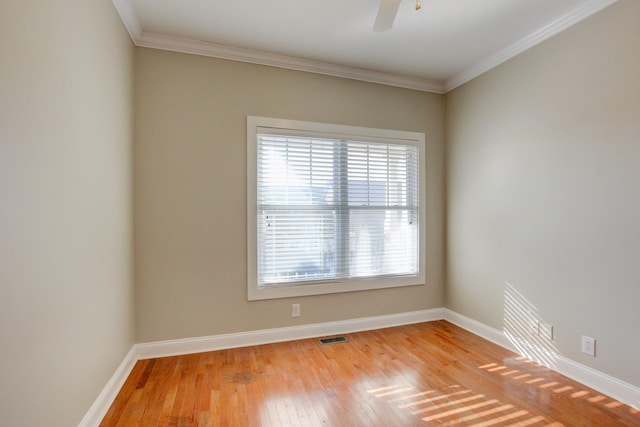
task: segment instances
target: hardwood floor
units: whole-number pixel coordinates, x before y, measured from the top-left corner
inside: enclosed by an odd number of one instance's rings
[[[640,426],[640,412],[474,335],[445,321],[439,321],[379,330],[347,334],[349,342],[323,345],[314,339],[139,361],[136,365],[100,426],[414,426],[435,425],[458,426]]]

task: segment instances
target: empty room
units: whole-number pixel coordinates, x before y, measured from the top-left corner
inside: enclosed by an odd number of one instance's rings
[[[27,0],[0,3],[0,426],[484,426],[640,426],[640,150],[640,0],[288,0],[253,2],[198,0]]]

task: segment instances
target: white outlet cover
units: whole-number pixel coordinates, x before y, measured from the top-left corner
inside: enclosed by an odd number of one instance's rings
[[[545,338],[549,340],[553,340],[553,327],[551,324],[541,323],[540,326],[540,335]]]
[[[582,352],[591,356],[595,357],[596,344],[596,340],[594,338],[586,336],[582,336],[582,346],[581,348]]]
[[[530,323],[530,333],[536,335],[538,335],[540,330],[540,324],[538,320],[531,320]]]
[[[300,315],[300,304],[292,304],[291,307],[291,317],[299,317]]]

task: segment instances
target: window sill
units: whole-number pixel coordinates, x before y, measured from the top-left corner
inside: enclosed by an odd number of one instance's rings
[[[251,301],[317,295],[359,291],[411,286],[420,286],[425,284],[424,278],[420,276],[413,276],[409,277],[393,278],[384,279],[354,280],[345,282],[296,285],[266,288],[260,288],[255,285],[248,286],[248,300]]]

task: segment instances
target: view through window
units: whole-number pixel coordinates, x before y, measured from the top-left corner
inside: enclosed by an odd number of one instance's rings
[[[255,199],[255,232],[255,284],[257,289],[305,287],[339,283],[348,286],[351,281],[364,280],[371,284],[379,277],[391,284],[394,278],[416,278],[420,276],[421,217],[420,176],[420,144],[414,140],[351,134],[340,134],[304,129],[255,126],[255,133]]]

